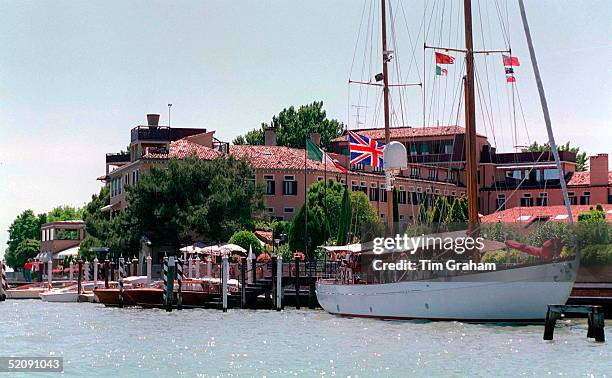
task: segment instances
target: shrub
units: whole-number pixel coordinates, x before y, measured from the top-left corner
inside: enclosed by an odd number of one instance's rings
[[[229,243],[238,245],[244,248],[248,251],[250,245],[252,248],[252,250],[255,255],[259,255],[263,250],[260,241],[254,233],[250,231],[246,231],[238,231],[233,234],[229,240]]]
[[[581,259],[581,263],[585,266],[597,266],[612,265],[612,244],[607,244],[605,245],[588,245],[582,249]]]

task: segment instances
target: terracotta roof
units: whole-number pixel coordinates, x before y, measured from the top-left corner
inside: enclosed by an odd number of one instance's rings
[[[568,182],[568,185],[590,185],[590,172],[586,171],[587,172],[574,172],[571,178]],[[612,185],[612,172],[611,170],[608,174],[608,183]]]
[[[507,223],[528,223],[532,221],[537,217],[549,217],[549,221],[556,221],[567,222],[568,220],[566,209],[564,205],[555,205],[557,206],[539,207],[516,207],[491,214],[481,217],[481,221],[484,223],[502,222]],[[572,205],[572,216],[576,222],[579,214],[588,211],[596,205]],[[608,204],[602,204],[608,221],[612,221],[612,205]]]
[[[255,234],[259,239],[267,244],[271,244],[272,242],[272,232],[270,231],[257,230],[256,229]]]
[[[232,145],[230,148],[230,154],[238,158],[244,158],[248,160],[255,169],[304,169],[305,150],[281,146],[240,145]],[[307,169],[324,171],[325,167],[324,162],[307,159]],[[328,163],[326,166],[328,172],[340,173],[340,171],[332,164]]]
[[[451,136],[465,133],[465,128],[457,125],[451,125],[449,126],[414,127],[394,127],[390,128],[390,137],[393,139],[440,136]],[[369,138],[380,140],[385,138],[385,132],[384,128],[377,128],[375,129],[360,129],[350,130],[356,132]],[[333,140],[334,141],[346,141],[348,136],[344,135]],[[478,134],[478,136],[485,137],[484,135]]]
[[[147,153],[142,157],[145,159],[164,159],[177,158],[181,159],[191,155],[193,155],[201,159],[207,160],[211,160],[220,155],[221,152],[190,141],[186,139],[182,139],[171,142],[169,153]]]

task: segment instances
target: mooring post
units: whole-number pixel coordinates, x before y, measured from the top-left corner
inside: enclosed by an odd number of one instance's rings
[[[98,258],[96,257],[93,262],[93,268],[94,268],[93,272],[93,276],[94,286],[97,287],[98,276],[99,262]]]
[[[241,286],[241,308],[246,308],[246,277],[247,262],[245,258],[241,258],[241,278],[240,282]]]
[[[189,257],[188,262],[188,278],[191,279],[193,278],[193,258],[191,257]]]
[[[247,267],[252,267],[253,263],[253,256],[252,249],[250,246],[249,251],[249,253],[246,260]],[[251,270],[247,277],[249,285],[253,283],[253,280],[254,270]]]
[[[48,285],[50,289],[52,286],[53,275],[52,277],[53,271],[52,273],[53,265],[51,257],[47,263],[47,273]]]
[[[603,311],[598,311],[602,308],[598,307],[594,307],[589,315],[589,322],[588,333],[591,333],[587,337],[595,338],[595,342],[605,342],[604,321],[604,315],[605,315]]]
[[[116,270],[116,263],[113,261],[110,262],[111,282],[112,281],[117,281]]]
[[[147,256],[146,259],[146,272],[147,276],[146,281],[147,286],[149,286],[151,284],[152,276],[152,258],[151,256]]]
[[[228,288],[229,268],[229,264],[228,255],[224,254],[222,258],[222,296],[223,312],[227,312],[228,302]]]
[[[210,256],[207,259],[207,277],[213,278],[212,277],[212,262]]]
[[[297,256],[294,258],[295,266],[295,305],[296,309],[300,309],[300,266],[299,259]]]
[[[139,261],[138,259],[134,257],[132,260],[132,264],[133,270],[132,276],[140,276],[138,268],[139,268]]]
[[[109,288],[109,283],[110,267],[110,263],[107,257],[104,262],[104,272],[105,284],[105,288]]]
[[[84,281],[91,281],[91,278],[90,265],[88,261],[84,261],[83,264],[83,271]]]
[[[251,263],[252,277],[252,283],[255,284],[257,280],[257,263],[256,259],[252,259]]]
[[[127,277],[129,277],[131,274],[132,264],[131,266],[131,261],[129,258],[126,260],[124,260],[124,278]]]
[[[69,280],[72,284],[73,280],[73,269],[74,265],[72,261],[70,261],[69,264]]]
[[[118,300],[118,305],[121,309],[124,305],[124,286],[123,279],[125,275],[125,261],[123,257],[120,257],[118,261],[119,269],[118,285],[119,289]]]
[[[278,272],[277,261],[278,257],[276,256],[272,256],[271,261],[272,289],[272,302],[273,308],[277,308],[277,287],[276,282],[278,279]]]
[[[282,284],[283,274],[283,263],[282,256],[278,255],[276,263],[276,277],[277,275],[276,284],[276,310],[279,311],[283,308],[282,298],[283,299],[283,288]]]
[[[43,263],[39,260],[37,264],[38,268],[38,282],[42,283],[43,281],[43,277],[44,263]]]
[[[201,262],[199,256],[196,256],[195,263],[195,278],[198,279],[200,278],[200,268]]]
[[[315,307],[316,296],[315,293],[315,285],[313,275],[311,262],[309,262],[308,277],[309,292],[308,295],[308,308],[310,309],[314,309]]]
[[[165,287],[164,304],[166,311],[171,312],[172,310],[173,295],[174,283],[174,275],[176,267],[175,260],[172,256],[168,258],[165,258],[165,262],[164,269],[166,274],[165,277]]]
[[[5,267],[5,263],[3,259],[0,263],[0,301],[2,301],[6,300],[7,295],[6,294],[6,289],[7,285],[6,282]]]
[[[82,293],[82,284],[84,276],[83,267],[83,260],[79,259],[77,263],[78,272],[77,273],[77,302],[80,302],[80,296]]]
[[[178,259],[177,257],[177,263],[176,267],[177,271],[176,277],[177,276],[178,289],[177,294],[177,310],[182,310],[182,297],[183,275],[183,259],[179,257]]]

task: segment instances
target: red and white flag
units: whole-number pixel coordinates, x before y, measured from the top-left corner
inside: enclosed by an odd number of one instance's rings
[[[505,66],[520,66],[520,63],[518,57],[511,56],[505,55],[502,54],[503,64]]]

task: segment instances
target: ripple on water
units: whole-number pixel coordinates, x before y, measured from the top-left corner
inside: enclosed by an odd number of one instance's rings
[[[227,313],[205,309],[168,312],[156,309],[118,309],[90,303],[72,304],[48,303],[34,300],[0,302],[0,355],[64,356],[65,376],[104,376],[120,372],[120,376],[139,377],[143,375],[183,376],[206,375],[284,375],[416,376],[449,375],[501,376],[562,374],[572,376],[590,374],[601,376],[611,371],[612,347],[587,341],[584,322],[563,323],[556,331],[554,342],[542,342],[542,326],[511,326],[466,324],[457,322],[405,322],[335,317],[320,311],[269,311],[231,310]]]

